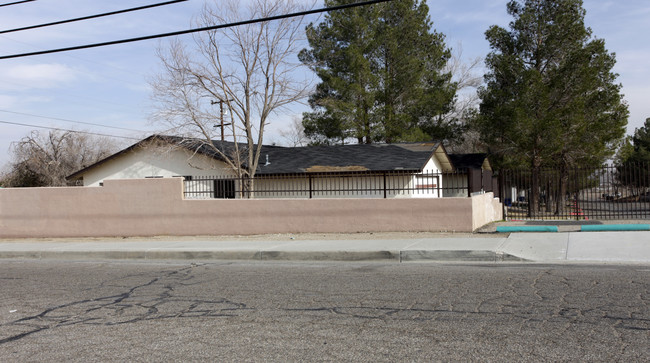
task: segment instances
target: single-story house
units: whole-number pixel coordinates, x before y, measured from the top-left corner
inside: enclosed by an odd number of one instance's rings
[[[298,147],[262,146],[253,187],[245,187],[250,181],[237,177],[233,168],[227,164],[215,148],[230,156],[234,155],[236,146],[241,150],[246,148],[245,144],[235,144],[231,142],[213,141],[211,146],[200,140],[169,136],[153,135],[127,148],[69,176],[68,180],[76,180],[83,186],[100,186],[104,180],[115,179],[184,177],[186,198],[293,198],[354,197],[415,198],[419,197],[468,196],[471,191],[467,189],[468,180],[462,188],[459,180],[453,194],[445,192],[446,180],[462,179],[463,175],[453,175],[458,171],[441,143],[431,142],[396,144],[364,144]]]
[[[487,191],[498,191],[497,182],[493,176],[493,170],[486,153],[472,153],[468,154],[447,154],[457,173],[448,176],[446,180],[448,187],[444,191],[443,197],[462,197],[467,196],[468,189],[470,194]]]

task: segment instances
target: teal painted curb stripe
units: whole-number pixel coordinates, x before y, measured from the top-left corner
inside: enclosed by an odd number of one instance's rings
[[[581,231],[632,231],[646,231],[650,230],[650,224],[606,224],[602,225],[585,225],[581,226]]]
[[[497,232],[503,233],[524,232],[558,232],[558,226],[497,226]]]

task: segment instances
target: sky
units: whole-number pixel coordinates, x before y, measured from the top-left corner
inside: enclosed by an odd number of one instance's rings
[[[9,162],[11,144],[36,130],[46,134],[48,130],[19,124],[86,131],[123,137],[118,141],[126,146],[149,135],[164,130],[163,126],[150,121],[153,110],[149,80],[161,70],[155,50],[168,40],[150,40],[140,42],[60,53],[4,60],[0,60],[0,168]],[[628,133],[633,133],[650,115],[650,68],[646,65],[650,57],[650,42],[644,40],[650,32],[650,3],[646,0],[583,0],[586,11],[586,25],[592,29],[594,36],[605,40],[608,51],[616,53],[617,63],[613,71],[619,74],[618,82],[623,85],[622,92],[630,110]],[[190,0],[172,5],[86,21],[0,35],[0,56],[191,29],[192,18],[198,14],[206,0]],[[490,50],[484,34],[490,25],[508,26],[511,19],[506,11],[507,0],[427,0],[435,30],[445,34],[447,45],[457,51],[462,49],[462,58],[466,63],[478,57],[484,58]],[[107,1],[85,0],[38,0],[22,4],[0,7],[0,30],[52,22],[155,3],[163,0],[115,0]],[[283,143],[280,131],[289,128],[290,120],[308,110],[308,106],[298,104],[273,117],[267,128],[265,143]],[[306,21],[318,22],[319,17],[313,14]],[[184,41],[191,41],[191,34],[178,37]],[[0,5],[14,1],[0,0]],[[483,68],[476,70],[479,76]]]

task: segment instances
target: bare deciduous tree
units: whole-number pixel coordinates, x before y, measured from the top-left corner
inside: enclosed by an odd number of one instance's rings
[[[479,99],[476,91],[483,81],[482,74],[477,73],[482,64],[482,58],[478,57],[469,59],[467,63],[463,61],[463,50],[461,44],[453,51],[450,60],[447,64],[448,70],[453,76],[452,80],[457,83],[457,91],[459,98],[456,103],[453,113],[462,118],[468,109],[477,108]]]
[[[307,146],[310,140],[305,134],[301,116],[293,116],[289,125],[285,128],[279,131],[279,135],[282,141],[282,144],[287,146],[296,147]]]
[[[10,163],[8,172],[2,177],[3,185],[7,187],[28,187],[61,186],[69,185],[66,179],[67,176],[112,154],[117,148],[116,143],[106,138],[95,137],[81,133],[66,131],[50,131],[46,136],[34,131],[19,141],[12,143],[13,159]]]
[[[480,68],[483,60],[479,57],[469,59],[466,63],[463,59],[463,48],[460,42],[452,52],[450,60],[448,61],[446,71],[450,72],[453,76],[452,80],[457,83],[457,99],[451,112],[444,117],[460,120],[462,124],[466,126],[462,138],[460,138],[450,145],[446,145],[451,152],[461,152],[470,153],[479,151],[483,149],[477,133],[468,126],[473,112],[478,109],[479,99],[477,91],[483,80]]]
[[[303,46],[304,28],[302,16],[284,19],[237,26],[199,33],[190,47],[177,39],[158,52],[164,71],[151,81],[154,91],[153,98],[157,105],[157,111],[153,119],[167,125],[180,136],[199,138],[226,162],[238,176],[252,179],[257,168],[265,129],[271,115],[284,107],[307,96],[310,82],[300,80],[301,74],[296,71],[302,66],[297,59],[297,53]],[[205,27],[296,12],[306,9],[305,2],[297,0],[253,0],[243,3],[236,0],[219,0],[206,4],[197,20],[197,26]],[[225,148],[211,142],[220,132],[222,123],[228,126],[227,140],[235,142],[231,147]],[[225,113],[228,119],[223,121]]]

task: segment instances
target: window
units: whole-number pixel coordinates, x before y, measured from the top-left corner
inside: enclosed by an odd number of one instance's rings
[[[231,179],[218,179],[214,181],[214,198],[225,199],[235,199],[235,181]]]

